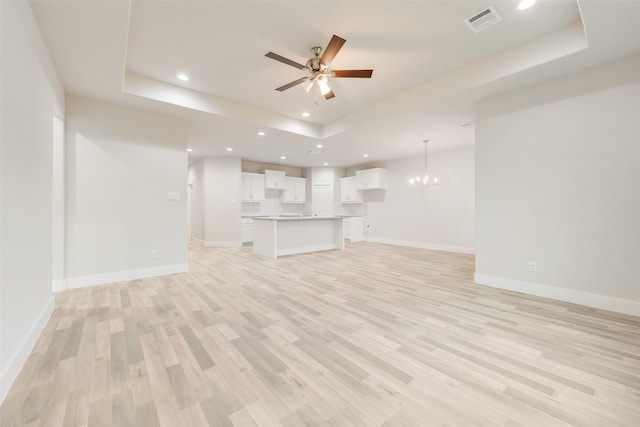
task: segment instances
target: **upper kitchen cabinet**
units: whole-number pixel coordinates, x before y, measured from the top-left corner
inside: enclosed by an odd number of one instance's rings
[[[361,191],[357,190],[357,184],[355,176],[340,178],[340,199],[341,203],[345,204],[350,203],[362,203],[362,195]]]
[[[282,171],[268,170],[264,170],[265,182],[265,188],[268,189],[283,190],[285,187],[285,178],[286,172]]]
[[[241,200],[244,202],[259,202],[265,200],[265,175],[261,174],[242,172],[242,189]]]
[[[335,176],[334,168],[330,167],[313,167],[311,170],[311,185],[327,185],[334,186]]]
[[[281,203],[306,203],[306,178],[285,177],[284,181],[284,190],[281,199]]]
[[[363,190],[386,189],[387,185],[387,180],[386,169],[380,168],[374,168],[372,169],[361,170],[355,172],[356,176],[356,189]]]

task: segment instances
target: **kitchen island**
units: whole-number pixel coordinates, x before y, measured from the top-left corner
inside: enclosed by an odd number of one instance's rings
[[[280,256],[335,249],[344,250],[343,219],[336,217],[324,217],[310,216],[294,217],[290,216],[282,217],[255,217],[253,224],[253,253],[266,257],[274,259]]]

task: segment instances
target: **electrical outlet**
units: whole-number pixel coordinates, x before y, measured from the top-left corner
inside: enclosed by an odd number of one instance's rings
[[[529,271],[532,272],[537,272],[537,263],[534,261],[530,261],[529,264]]]
[[[159,255],[158,250],[152,250],[151,253],[151,258],[156,259],[160,256]]]

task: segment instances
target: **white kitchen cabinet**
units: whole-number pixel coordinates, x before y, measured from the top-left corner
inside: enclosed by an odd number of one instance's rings
[[[335,175],[334,168],[330,167],[313,167],[311,170],[311,185],[334,185]]]
[[[333,209],[334,199],[334,193],[333,186],[327,185],[313,185],[311,190],[312,192],[312,198],[311,202],[312,206],[312,216],[325,217],[332,217],[334,213]]]
[[[285,185],[285,178],[286,172],[282,171],[268,170],[264,170],[265,182],[265,188],[268,189],[283,190]]]
[[[253,242],[253,219],[251,218],[241,218],[241,229],[242,243],[249,243]]]
[[[341,203],[345,204],[350,203],[362,203],[362,195],[361,191],[357,190],[356,185],[356,176],[340,178],[340,199]]]
[[[285,177],[283,182],[284,184],[284,190],[281,197],[281,203],[306,203],[306,178]]]
[[[250,173],[242,172],[242,189],[241,200],[244,202],[259,202],[265,200],[265,176],[262,174]]]
[[[348,239],[352,242],[358,242],[364,240],[364,228],[363,217],[346,217],[343,219],[344,237],[346,239]]]
[[[380,168],[371,169],[356,171],[356,188],[360,190],[386,189],[387,183],[386,169]]]

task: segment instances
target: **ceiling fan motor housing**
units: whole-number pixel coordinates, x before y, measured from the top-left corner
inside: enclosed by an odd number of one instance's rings
[[[313,73],[318,72],[324,72],[327,68],[325,64],[320,61],[320,56],[322,52],[322,48],[317,46],[311,49],[315,57],[310,58],[306,63],[306,67],[309,71]]]

